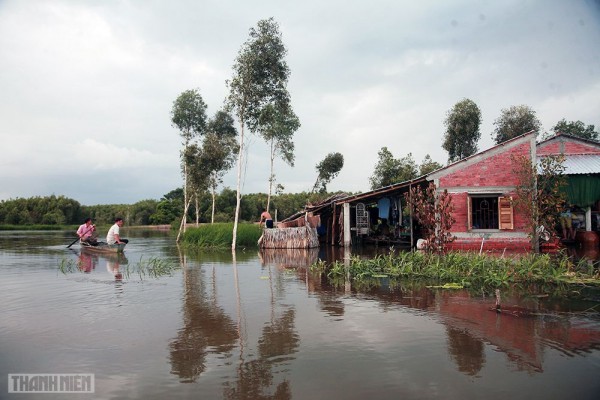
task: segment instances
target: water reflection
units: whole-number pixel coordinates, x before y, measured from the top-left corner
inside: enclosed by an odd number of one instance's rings
[[[106,268],[107,272],[113,276],[117,282],[123,279],[122,267],[128,266],[129,261],[123,253],[96,253],[81,249],[78,254],[77,266],[80,271],[84,273],[90,273],[95,270],[98,265],[101,264]]]
[[[92,255],[86,252],[82,251],[81,251],[79,255],[78,262],[78,266],[79,270],[85,273],[90,273],[95,267],[97,263],[97,256],[95,257],[96,259],[94,259]]]
[[[47,246],[28,253],[22,245],[11,246],[14,239],[0,238],[0,285],[11,289],[0,291],[0,301],[4,306],[0,326],[3,347],[0,368],[4,376],[17,370],[50,370],[60,356],[68,369],[95,372],[99,398],[143,398],[188,397],[242,399],[341,398],[490,398],[523,397],[525,385],[541,397],[561,399],[575,390],[574,398],[593,398],[600,388],[597,377],[600,372],[600,306],[592,290],[575,300],[541,287],[502,290],[502,306],[524,307],[532,312],[523,317],[494,312],[495,296],[480,291],[435,289],[415,280],[396,282],[388,278],[377,279],[374,285],[361,287],[347,280],[333,287],[325,275],[309,271],[313,260],[330,256],[346,259],[339,249],[324,248],[316,251],[289,251],[201,253],[181,251],[170,239],[137,237],[133,231],[125,260],[114,255],[89,254],[66,250],[64,236],[48,234],[41,242]],[[130,279],[127,283],[113,282],[116,270],[126,276],[127,258],[135,261],[144,257],[178,260],[183,268],[154,279]],[[66,276],[55,270],[65,256],[79,266]],[[89,344],[89,336],[119,337],[119,343],[99,341]],[[64,305],[69,304],[71,313],[64,312]]]
[[[469,376],[476,376],[482,368],[485,363],[484,343],[479,339],[472,336],[468,330],[463,330],[455,328],[451,326],[446,326],[446,332],[448,337],[447,341],[449,354],[456,364],[459,371]]]
[[[295,310],[289,306],[278,313],[275,293],[282,290],[281,280],[269,272],[268,280],[271,291],[270,312],[270,320],[263,327],[256,344],[248,343],[250,339],[248,334],[244,300],[241,294],[239,282],[239,274],[235,252],[232,256],[238,320],[234,320],[224,307],[219,305],[217,289],[219,285],[214,265],[205,268],[191,263],[183,252],[180,259],[183,266],[184,291],[183,296],[183,326],[169,344],[171,367],[171,372],[180,378],[180,382],[189,383],[197,381],[207,368],[208,358],[212,354],[228,363],[236,363],[235,377],[227,382],[222,392],[225,399],[291,399],[290,383],[284,379],[279,382],[274,382],[274,368],[291,360],[299,345],[300,339],[295,328]],[[264,256],[263,260],[267,259],[279,268],[284,268],[285,258]],[[249,348],[257,348],[257,354],[247,353]]]
[[[213,280],[213,285],[207,287],[206,278],[200,268],[183,268],[184,290],[182,304],[183,327],[179,329],[177,336],[169,343],[171,366],[171,372],[179,377],[181,382],[194,382],[206,369],[206,358],[209,353],[226,354],[234,348],[238,335],[234,321],[216,302],[216,290]]]

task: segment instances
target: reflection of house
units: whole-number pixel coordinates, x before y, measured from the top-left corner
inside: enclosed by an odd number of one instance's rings
[[[348,196],[335,196],[316,206],[309,206],[304,211],[320,216],[321,241],[334,245],[347,245],[369,241],[389,245],[414,245],[419,237],[418,226],[406,212],[405,196],[413,186],[424,188],[432,181],[439,191],[447,190],[451,196],[456,221],[451,230],[456,240],[450,245],[455,249],[480,249],[484,241],[486,250],[495,249],[530,250],[531,246],[524,214],[513,207],[516,191],[520,181],[516,171],[519,158],[537,160],[551,154],[566,154],[565,166],[569,184],[568,191],[569,202],[586,210],[587,231],[600,226],[600,214],[591,211],[600,198],[600,143],[567,135],[560,134],[537,144],[535,132],[529,132],[432,172],[428,175],[360,194]],[[597,224],[592,225],[592,219],[598,220]]]

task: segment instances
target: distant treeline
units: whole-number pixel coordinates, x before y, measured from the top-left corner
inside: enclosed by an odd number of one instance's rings
[[[160,200],[143,200],[130,205],[124,204],[95,205],[91,206],[81,205],[78,201],[62,196],[52,196],[10,199],[0,201],[0,225],[74,225],[82,223],[85,218],[90,217],[97,224],[111,224],[116,216],[125,219],[126,226],[171,224],[177,227],[183,212],[183,189],[176,189],[164,195]],[[272,196],[270,210],[274,218],[277,209],[277,219],[281,220],[303,209],[307,202],[316,202],[331,195],[303,192],[296,194],[283,194]],[[215,222],[233,222],[236,205],[236,191],[226,188],[215,198]],[[267,195],[262,193],[243,195],[241,202],[240,220],[249,222],[257,221],[267,201]],[[201,223],[211,222],[212,198],[209,193],[198,195],[198,216]],[[196,202],[193,200],[188,215],[188,222],[196,222]]]

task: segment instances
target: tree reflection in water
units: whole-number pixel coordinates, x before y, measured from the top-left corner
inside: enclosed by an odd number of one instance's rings
[[[459,371],[470,376],[476,376],[484,365],[485,361],[484,345],[482,341],[470,335],[468,331],[447,326],[446,330],[448,338],[447,342],[449,355],[455,360]]]
[[[211,300],[200,268],[183,268],[183,273],[185,290],[183,301],[183,326],[179,331],[177,337],[170,342],[170,357],[172,368],[170,372],[180,377],[181,382],[194,382],[206,369],[205,364],[209,346],[215,352],[219,353],[231,351],[235,346],[238,336],[234,321],[219,307]]]
[[[236,260],[234,255],[233,263],[238,309],[238,318],[235,322],[217,302],[216,287],[216,276],[214,269],[211,278],[207,277],[200,266],[185,268],[186,258],[181,256],[185,292],[183,300],[183,326],[170,344],[171,373],[179,376],[181,382],[195,382],[206,369],[207,358],[210,353],[219,354],[230,354],[237,349],[239,353],[239,358],[235,381],[225,383],[223,394],[226,399],[291,399],[291,384],[285,379],[274,386],[274,369],[293,358],[292,356],[298,349],[300,340],[295,328],[295,310],[288,308],[283,310],[281,315],[277,316],[274,290],[283,291],[282,274],[271,275],[269,266],[269,281],[271,289],[271,321],[263,328],[257,344],[258,353],[257,357],[247,356],[245,352],[247,338],[238,278]],[[212,278],[212,284],[207,283]]]

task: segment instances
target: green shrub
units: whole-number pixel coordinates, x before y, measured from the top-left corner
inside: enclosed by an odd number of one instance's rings
[[[219,249],[223,249],[231,247],[233,236],[233,223],[216,223],[214,224],[203,224],[196,228],[188,228],[183,238],[183,242],[190,246],[202,248]],[[258,247],[257,243],[262,233],[260,226],[256,224],[238,224],[236,247]]]
[[[383,277],[399,280],[403,278],[424,279],[441,283],[452,283],[459,282],[461,285],[494,288],[515,284],[555,284],[569,283],[580,284],[584,282],[589,285],[600,285],[600,281],[596,278],[597,266],[587,264],[583,265],[574,265],[571,259],[564,253],[553,255],[544,254],[542,255],[530,254],[517,257],[501,257],[464,252],[451,252],[443,255],[439,254],[418,252],[405,252],[397,254],[379,255],[370,259],[362,259],[358,257],[352,257],[347,267],[340,260],[332,263],[319,262],[310,267],[313,271],[326,273],[327,277],[336,281],[348,277],[354,282]]]

